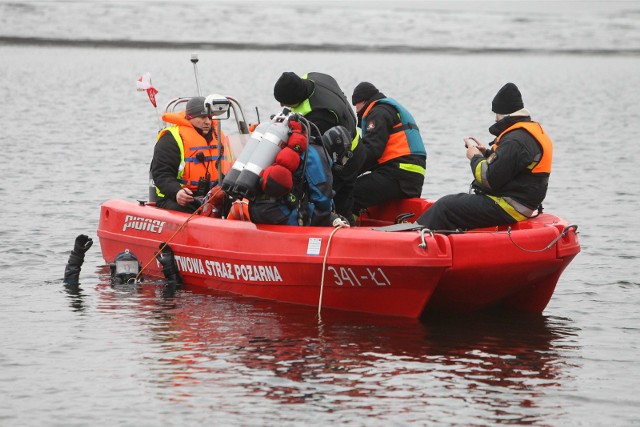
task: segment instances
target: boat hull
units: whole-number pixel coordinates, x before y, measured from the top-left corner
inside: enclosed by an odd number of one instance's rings
[[[185,284],[285,302],[337,309],[416,318],[420,315],[446,269],[451,266],[451,252],[447,237],[438,235],[426,237],[427,249],[418,247],[421,241],[417,233],[383,233],[364,228],[343,229],[263,225],[183,214],[113,199],[102,205],[98,234],[105,262],[112,262],[117,254],[127,249],[137,256],[143,267],[145,276],[162,277],[161,268],[153,256],[162,242],[168,242],[174,252]]]
[[[163,278],[161,269],[154,256],[162,242],[168,242],[174,252],[186,286],[211,289],[291,303],[316,306],[320,309],[335,309],[416,318],[429,311],[470,312],[496,308],[533,313],[541,313],[549,302],[561,273],[580,250],[575,229],[558,217],[546,214],[515,225],[510,229],[503,227],[450,235],[422,233],[416,231],[388,232],[376,230],[374,226],[391,224],[398,215],[413,211],[416,217],[431,203],[420,199],[410,199],[385,208],[373,208],[363,217],[360,226],[342,229],[272,225],[258,225],[248,222],[194,216],[120,200],[109,200],[102,205],[98,234],[104,259],[108,263],[127,248],[139,258],[145,276]]]

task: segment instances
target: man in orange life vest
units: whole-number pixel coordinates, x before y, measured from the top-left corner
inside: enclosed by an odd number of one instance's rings
[[[159,133],[157,139],[151,164],[151,175],[155,185],[157,198],[156,205],[161,208],[191,213],[198,209],[200,203],[196,197],[203,197],[217,183],[218,141],[221,137],[219,121],[212,122],[211,112],[205,107],[205,97],[194,97],[187,102],[185,111],[177,113],[165,113],[162,117],[163,121],[173,124]]]
[[[406,108],[393,99],[387,97],[369,82],[361,82],[355,87],[352,97],[352,103],[355,107],[362,137],[361,142],[366,150],[366,158],[359,173],[370,172],[357,178],[353,195],[353,213],[357,215],[361,209],[394,200],[421,196],[426,164],[426,150],[415,120]]]
[[[467,148],[466,155],[469,160],[474,179],[472,184],[475,194],[464,193],[445,196],[428,209],[416,222],[433,230],[447,230],[480,228],[514,223],[534,216],[546,195],[551,168],[552,156],[552,142],[539,124],[531,120],[529,111],[525,109],[520,91],[514,83],[507,83],[498,92],[492,102],[492,110],[496,116],[496,122],[488,130],[497,138],[490,144],[492,148],[486,148],[473,137],[463,138]]]

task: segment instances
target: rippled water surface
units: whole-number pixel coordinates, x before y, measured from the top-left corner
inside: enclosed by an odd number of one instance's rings
[[[550,304],[541,316],[433,318],[412,321],[327,312],[318,320],[315,309],[231,296],[184,291],[167,297],[158,283],[111,288],[95,235],[101,203],[110,198],[144,199],[158,116],[143,93],[134,91],[136,78],[150,71],[161,106],[174,97],[195,95],[196,88],[188,45],[166,49],[118,47],[109,40],[162,40],[172,27],[175,8],[170,3],[70,2],[0,2],[0,97],[3,101],[3,161],[5,176],[0,183],[0,264],[5,288],[0,303],[0,425],[554,425],[634,425],[640,422],[636,389],[640,383],[639,244],[640,208],[638,135],[640,131],[640,72],[638,8],[633,2],[586,3],[572,20],[566,3],[542,2],[544,11],[518,10],[515,2],[481,3],[482,8],[464,7],[474,2],[432,3],[405,4],[393,12],[379,2],[367,10],[362,3],[331,4],[317,13],[309,5],[288,11],[293,33],[312,29],[304,43],[348,43],[439,47],[431,51],[277,50],[255,48],[259,43],[276,44],[291,40],[276,24],[284,9],[281,3],[266,7],[199,3],[187,12],[220,17],[220,40],[248,45],[234,49],[200,49],[199,76],[203,92],[230,94],[241,102],[250,121],[279,109],[272,97],[273,84],[282,71],[322,71],[334,75],[349,96],[357,83],[366,79],[408,107],[419,122],[429,153],[423,196],[431,198],[466,190],[471,179],[461,138],[472,135],[489,142],[490,100],[507,80],[517,83],[533,116],[543,124],[555,143],[554,166],[545,209],[579,225],[582,250],[561,277]],[[79,288],[64,287],[61,278],[76,235],[86,233],[97,242],[86,256]],[[437,24],[382,30],[388,20],[435,15]],[[491,51],[489,40],[507,40],[506,46],[540,46],[511,53]],[[455,30],[459,24],[477,23],[477,36]],[[199,40],[189,27],[172,39],[179,41]],[[359,11],[375,25],[348,25]],[[442,46],[473,46],[479,51],[465,55]],[[59,40],[99,39],[99,43],[71,46]],[[256,20],[260,10],[265,17],[252,27],[238,15]],[[43,45],[45,37],[59,41]]]

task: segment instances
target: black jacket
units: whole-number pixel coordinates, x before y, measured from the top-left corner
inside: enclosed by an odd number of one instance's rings
[[[324,134],[327,130],[337,125],[344,126],[352,136],[355,136],[356,119],[352,108],[343,92],[333,77],[322,73],[312,72],[307,74],[307,81],[314,83],[307,86],[306,98],[308,98],[312,111],[306,114],[305,118],[313,123],[318,127],[320,134]]]
[[[542,147],[533,136],[523,129],[516,129],[503,135],[499,143],[499,150],[487,150],[486,157],[479,155],[474,156],[470,162],[472,173],[476,173],[478,165],[481,161],[486,161],[486,182],[482,183],[474,180],[473,187],[478,191],[491,195],[501,197],[511,197],[519,202],[532,209],[536,209],[545,198],[550,174],[546,173],[532,173],[528,167],[542,155]],[[531,121],[530,117],[508,117],[494,124],[489,130],[493,135],[497,136],[514,124],[521,121]]]

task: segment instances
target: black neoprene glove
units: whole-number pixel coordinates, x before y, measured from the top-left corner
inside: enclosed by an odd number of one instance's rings
[[[93,244],[93,240],[84,234],[81,234],[76,238],[73,251],[71,251],[68,262],[65,268],[64,281],[65,283],[74,285],[79,283],[79,276],[84,259],[85,254]]]
[[[174,281],[178,284],[182,284],[182,280],[178,268],[173,252],[170,246],[162,242],[159,247],[162,248],[162,252],[157,253],[156,258],[162,266],[162,270],[165,277],[168,281]]]
[[[93,244],[93,240],[86,235],[82,234],[76,238],[73,252],[80,256],[84,257],[84,255],[89,249]]]

